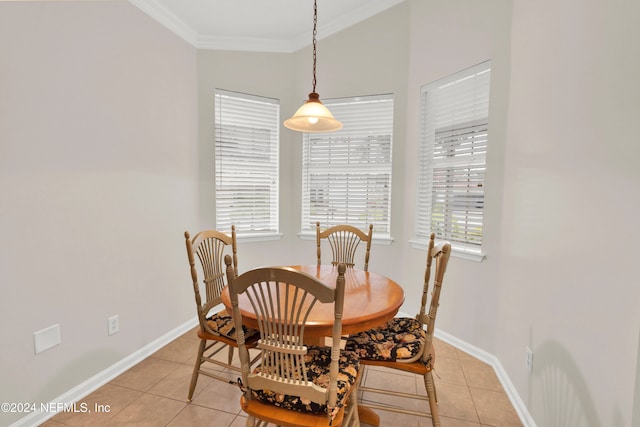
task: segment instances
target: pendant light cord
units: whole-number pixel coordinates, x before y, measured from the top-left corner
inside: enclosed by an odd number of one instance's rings
[[[317,33],[317,5],[316,0],[314,0],[314,10],[313,33],[313,41],[312,46],[313,44],[313,78],[312,82],[313,92],[316,93],[316,64],[317,56],[316,49],[317,43],[316,39]]]

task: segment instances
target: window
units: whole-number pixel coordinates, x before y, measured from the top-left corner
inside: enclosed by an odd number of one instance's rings
[[[482,259],[483,220],[484,208],[484,186],[488,137],[490,63],[486,62],[425,86],[421,89],[421,128],[419,146],[419,174],[416,221],[416,240],[424,243],[433,231],[438,238],[450,241],[454,252],[463,253],[477,259]]]
[[[216,89],[215,94],[215,160],[216,228],[223,231],[230,230],[232,224],[236,226],[238,236],[249,235],[257,236],[278,233],[279,143],[279,100]]]
[[[303,141],[302,232],[312,232],[318,220],[324,227],[347,223],[362,229],[367,229],[369,224],[373,224],[375,237],[390,237],[390,219],[393,119],[393,94],[352,98],[330,99],[322,101],[345,126],[340,131],[325,133],[304,133]]]

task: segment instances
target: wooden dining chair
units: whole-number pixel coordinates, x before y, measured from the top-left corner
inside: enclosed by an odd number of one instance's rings
[[[341,322],[344,299],[345,273],[346,268],[343,263],[338,266],[339,272],[335,287],[326,285],[311,275],[286,267],[257,268],[235,276],[230,256],[225,256],[232,312],[236,327],[242,371],[241,383],[243,392],[241,399],[242,410],[248,414],[246,426],[264,426],[271,423],[281,426],[359,426],[356,391],[360,363],[354,352],[340,351],[339,342],[342,327]],[[305,329],[311,310],[317,304],[332,304],[335,318],[332,335],[335,343],[332,347],[305,345],[304,337]],[[247,298],[256,316],[260,333],[258,348],[262,355],[260,365],[252,371],[243,333],[239,298]]]
[[[358,247],[361,242],[365,242],[366,244],[364,259],[364,271],[368,271],[368,267],[372,237],[373,224],[369,225],[368,234],[353,226],[346,224],[337,225],[329,228],[323,231],[320,230],[320,222],[316,222],[317,261],[318,265],[321,265],[321,240],[326,239],[329,243],[332,253],[332,265],[343,263],[348,267],[354,267],[355,263],[354,261]]]
[[[433,426],[440,426],[435,385],[433,380],[432,371],[435,365],[435,353],[433,347],[433,337],[442,284],[452,246],[447,242],[435,243],[435,234],[430,236],[420,311],[415,318],[395,318],[380,327],[349,336],[345,348],[357,352],[363,366],[379,366],[422,375],[426,391],[426,396],[420,394],[392,391],[384,389],[359,386],[360,391],[429,401],[430,412],[409,410],[398,406],[389,406],[367,402],[367,406],[371,408],[421,416],[431,417]],[[432,264],[435,263],[435,270],[432,293],[428,312],[426,311]],[[369,371],[368,375],[373,375],[375,371]]]
[[[230,248],[232,255],[234,274],[237,274],[238,265],[236,236],[235,227],[232,225],[231,236],[215,230],[207,230],[199,232],[192,239],[188,231],[184,233],[188,258],[195,297],[199,327],[198,335],[200,343],[191,381],[187,399],[191,401],[197,382],[199,373],[226,382],[230,382],[229,378],[220,375],[215,370],[203,368],[204,363],[208,363],[239,372],[240,368],[232,364],[234,350],[237,346],[235,328],[232,317],[223,309],[215,313],[210,313],[215,307],[221,304],[221,293],[226,283],[226,270],[223,257]],[[245,329],[244,334],[247,347],[255,347],[258,335],[256,330]],[[225,348],[228,349],[227,362],[215,357]],[[200,290],[200,280],[202,281],[204,297]]]

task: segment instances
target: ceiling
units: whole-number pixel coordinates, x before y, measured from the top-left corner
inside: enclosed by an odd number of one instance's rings
[[[233,50],[275,52],[293,52],[311,44],[313,23],[313,0],[128,0],[133,4],[194,46],[201,49]],[[319,0],[317,6],[318,15],[317,38],[321,39],[357,23],[400,3],[406,0]]]

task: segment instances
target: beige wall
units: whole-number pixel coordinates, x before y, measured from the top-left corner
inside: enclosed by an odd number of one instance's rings
[[[0,402],[48,402],[193,317],[193,298],[186,287],[188,274],[182,234],[185,228],[197,226],[197,90],[196,50],[126,2],[1,2],[0,7],[0,277],[2,292],[0,299],[0,372]],[[33,332],[60,323],[62,345],[34,356]],[[107,336],[107,317],[119,314],[120,333]],[[7,425],[26,414],[2,414],[0,424]]]
[[[404,284],[408,296],[403,312],[415,313],[425,254],[412,246],[420,86],[486,59],[492,59],[491,132],[486,193],[485,262],[452,258],[442,299],[437,328],[496,356],[538,425],[628,426],[639,417],[637,379],[640,291],[636,285],[638,187],[640,172],[635,163],[640,154],[634,125],[640,99],[637,2],[486,0],[411,0],[318,43],[318,91],[322,98],[391,92],[396,95],[396,113],[391,245],[374,245],[370,266]],[[2,339],[9,351],[0,352],[0,398],[10,401],[48,401],[193,317],[181,232],[213,225],[213,88],[218,87],[280,98],[283,119],[293,113],[311,89],[311,49],[289,54],[196,51],[126,2],[0,3],[0,198]],[[301,135],[281,128],[281,240],[241,244],[240,270],[261,264],[308,263],[313,256],[313,242],[299,239]],[[63,345],[34,357],[32,332],[54,323],[61,323]],[[106,336],[106,317],[120,313],[121,333]],[[525,372],[524,346],[534,349],[534,374]],[[565,412],[573,404],[577,413]]]
[[[216,88],[224,89],[280,99],[282,112],[291,91],[292,65],[292,55],[285,54],[217,51],[201,50],[198,55],[199,135],[198,151],[200,216],[200,228],[205,229],[215,228],[214,141],[214,93]],[[244,271],[257,265],[270,265],[286,263],[288,251],[279,249],[285,244],[295,243],[294,229],[288,216],[294,195],[288,189],[293,179],[290,175],[289,163],[291,159],[286,138],[282,127],[281,131],[280,174],[280,210],[282,231],[284,235],[281,240],[264,241],[255,243],[239,240],[239,270]]]
[[[632,405],[637,364],[638,337],[640,322],[640,291],[637,274],[639,230],[636,224],[640,206],[637,121],[640,114],[640,51],[639,2],[619,0],[608,2],[571,0],[530,2],[517,0],[513,7],[511,79],[504,187],[500,297],[496,305],[499,340],[495,350],[539,425],[554,425],[631,426]],[[533,376],[525,373],[523,351],[526,344],[535,351]],[[578,415],[566,411],[573,406]]]
[[[394,167],[401,171],[406,143],[404,124],[406,101],[408,54],[408,2],[328,38],[319,40],[317,48],[317,90],[322,98],[389,93],[395,93],[395,113],[398,118],[394,131]],[[214,51],[202,50],[198,52],[198,71],[200,114],[199,130],[200,206],[202,227],[213,227],[215,223],[215,212],[213,164],[214,110],[213,94],[216,87],[281,99],[281,122],[292,115],[312,91],[312,49],[308,47],[292,54]],[[301,188],[302,134],[281,126],[280,191],[280,224],[282,236],[278,241],[252,242],[239,241],[239,267],[241,271],[259,265],[274,264],[295,265],[315,262],[315,241],[299,239],[301,215]],[[391,255],[399,249],[400,243],[395,241],[392,245],[378,245],[371,259],[380,271],[394,277],[401,276]],[[393,181],[393,196],[400,204],[406,197],[402,185],[403,178],[401,174]],[[396,231],[401,229],[402,222],[399,216],[392,225]]]
[[[406,124],[410,144],[405,157],[406,192],[410,195],[416,194],[419,117],[420,90],[421,86],[487,60],[491,60],[490,138],[488,147],[483,234],[483,249],[487,258],[481,262],[452,257],[442,298],[438,322],[438,327],[491,353],[495,351],[496,339],[496,301],[499,295],[499,285],[495,279],[500,266],[500,249],[503,155],[506,142],[505,137],[509,80],[509,46],[511,2],[503,0],[482,1],[462,0],[452,2],[430,1],[411,1],[411,42],[409,76],[408,109]],[[407,283],[413,278],[420,278],[424,268],[424,251],[413,249],[406,242],[413,237],[415,212],[414,200],[406,200],[402,209],[406,230],[403,243],[407,249],[404,261],[407,271]],[[419,300],[406,303],[412,306],[408,313],[417,312]],[[421,283],[414,279],[413,291],[417,296]]]
[[[640,51],[638,47],[640,6],[639,2],[519,1],[411,1],[411,40],[407,134],[411,141],[417,136],[418,86],[488,58],[492,60],[491,128],[486,191],[485,230],[486,260],[480,264],[453,258],[442,298],[438,328],[496,356],[537,425],[629,426],[639,418],[638,343],[640,290],[634,265],[637,257],[638,228],[634,226],[640,204],[637,187],[640,182],[640,170],[635,163],[640,154],[635,122],[640,113],[639,100]],[[525,346],[534,350],[534,370],[530,375],[525,368]],[[414,275],[422,255],[410,250],[407,255]],[[413,177],[412,163],[415,147],[407,151],[406,174]],[[412,210],[405,213],[406,222],[412,222]]]
[[[392,179],[391,234],[393,240],[390,244],[376,243],[371,255],[370,266],[375,266],[376,271],[402,282],[401,256],[403,245],[402,239],[404,226],[401,214],[406,202],[413,200],[413,195],[406,192],[404,187],[403,164],[406,149],[410,143],[406,137],[405,125],[407,98],[407,85],[409,57],[409,3],[405,2],[344,31],[332,37],[319,41],[318,46],[318,92],[322,98],[394,93],[394,118],[392,164],[394,172]],[[306,49],[297,53],[298,64],[304,64],[305,69],[298,72],[305,78],[298,82],[296,93],[306,94],[310,91],[311,73],[311,49]],[[301,154],[297,154],[295,161],[295,176],[301,177]],[[301,145],[301,135],[295,135],[295,143]],[[300,213],[294,220],[299,230],[300,224]],[[300,188],[295,191],[300,195]],[[295,111],[292,107],[290,114]]]

